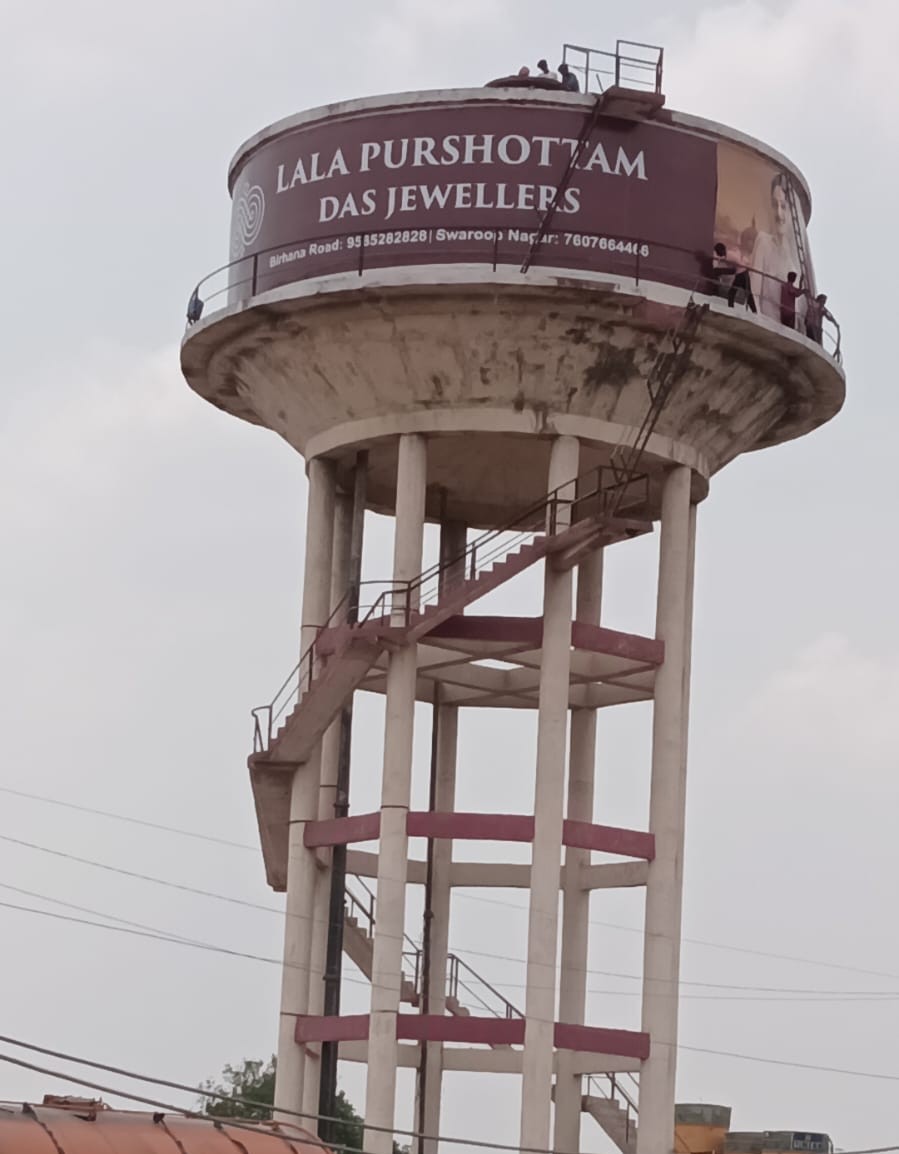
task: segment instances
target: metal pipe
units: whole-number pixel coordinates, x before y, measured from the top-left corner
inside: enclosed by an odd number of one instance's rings
[[[344,929],[347,845],[337,845],[332,852],[328,935],[324,981],[324,1015],[339,1016]],[[354,471],[353,494],[347,597],[347,622],[354,625],[358,618],[367,488],[368,452],[357,453]],[[336,1042],[325,1042],[322,1046],[319,1113],[325,1117],[319,1128],[319,1135],[323,1141],[330,1141],[332,1134],[336,1103],[338,1046]],[[334,810],[335,817],[345,817],[349,811],[349,797],[353,704],[351,694],[340,713],[340,740]]]

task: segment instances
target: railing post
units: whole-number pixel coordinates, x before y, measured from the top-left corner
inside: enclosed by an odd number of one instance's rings
[[[258,254],[254,252],[252,260],[251,294],[252,296],[256,296],[257,288],[258,260]]]
[[[495,272],[497,268],[498,258],[498,251],[500,235],[500,231],[498,227],[494,231],[493,260],[493,271]]]
[[[359,256],[358,275],[362,276],[364,269],[364,262],[365,242],[366,232],[361,232],[358,234],[359,238]]]

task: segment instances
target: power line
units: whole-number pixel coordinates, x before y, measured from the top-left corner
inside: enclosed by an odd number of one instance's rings
[[[792,963],[810,965],[868,976],[895,979],[899,980],[899,973],[873,970],[851,965],[792,955],[783,954],[757,949],[684,936],[681,940],[683,944],[688,944]],[[467,901],[493,905],[523,913],[528,913],[528,907],[513,903],[471,894],[455,893],[453,895]],[[644,935],[643,928],[624,925],[596,919],[590,919],[590,925],[633,934]]]
[[[114,925],[58,914],[51,911],[0,901],[0,907],[47,917],[93,928],[124,932],[154,940],[189,946],[203,950],[273,965],[286,965],[282,960],[248,953],[177,935],[139,922],[135,922],[36,892],[0,883],[0,888],[9,890],[119,923]],[[785,997],[746,997],[739,995],[718,995],[682,994],[682,998],[690,1000],[776,1002],[800,1003],[809,1002],[819,1003],[890,1002],[899,1000],[899,992],[889,991],[880,992],[820,991],[821,996]],[[588,989],[587,994],[613,996],[641,996],[641,991],[606,990]],[[344,977],[345,982],[371,988],[371,982],[362,978]],[[497,982],[501,988],[525,988],[513,983]],[[293,968],[308,969],[291,963]]]
[[[0,883],[0,888],[24,896],[47,902],[80,912],[104,918],[111,922],[136,929],[147,931],[166,940],[180,941],[203,947],[204,943],[172,933],[138,922],[112,915],[34,891],[4,883]]]
[[[288,914],[283,910],[229,895],[211,891],[83,857],[8,835],[0,834],[1,841],[109,872],[199,896],[282,916],[305,918],[309,915]],[[754,986],[741,983],[717,983],[679,979],[678,986],[761,994],[798,995],[856,1000],[877,995],[883,1000],[895,995],[895,991],[863,991],[823,990],[805,987]],[[527,959],[470,948],[455,951],[476,957],[524,965]],[[642,981],[642,975],[588,968],[586,972],[591,975],[622,980]],[[115,921],[124,921],[119,918],[80,907],[73,907]],[[151,928],[151,933],[182,941],[188,940]],[[525,987],[508,982],[497,981],[493,983],[511,989]],[[43,900],[57,901],[44,895],[28,893]],[[587,991],[598,994],[613,994],[619,991]]]
[[[194,1095],[274,1110],[271,1105],[242,1097],[142,1074],[42,1047],[13,1038],[0,1036],[2,1042],[56,1058],[150,1084],[177,1090]],[[418,1131],[397,1129],[374,1125],[365,1125],[366,1130],[405,1138],[513,1152],[517,1154],[556,1154],[543,1148],[527,1147],[441,1135],[431,1135]],[[5,1054],[0,1054],[0,1060],[83,1085],[194,1117],[209,1120],[208,1116],[144,1098],[113,1088],[102,1086],[63,1072],[48,1070]],[[276,1112],[280,1115],[311,1121],[345,1122],[345,1120],[328,1115],[278,1108]],[[315,1143],[326,1149],[349,1150],[354,1148],[324,1143],[314,1138]],[[228,1118],[226,1125],[235,1125],[232,1120]],[[255,1127],[243,1127],[257,1131]]]
[[[259,853],[259,847],[207,834],[167,825],[82,805],[5,786],[0,786],[0,793],[40,802],[96,816],[100,816],[148,828],[225,846]]]
[[[36,794],[6,786],[0,786],[0,792],[34,801],[58,806],[80,812],[123,822],[259,854],[259,847],[211,835],[78,804]],[[899,973],[874,970],[820,959],[779,953],[686,936],[681,939],[683,943],[790,963],[815,966],[873,977],[899,979]],[[467,901],[489,904],[526,913],[527,907],[478,895],[454,892],[454,896]],[[644,929],[591,918],[589,924],[599,927],[634,934],[644,934]],[[272,910],[260,905],[260,909]]]
[[[172,934],[152,927],[137,928],[141,923],[109,924],[8,902],[0,901],[0,908],[41,916],[70,923],[189,947],[233,957],[261,962],[282,967],[310,972],[310,967],[288,962],[281,959],[258,955]],[[126,920],[115,918],[103,912],[59,902],[99,917],[121,922]],[[342,980],[348,983],[363,986],[370,989],[375,984],[368,980],[344,975]],[[53,902],[57,900],[34,892],[33,896],[41,900]],[[12,889],[16,887],[2,887]]]
[[[267,1104],[250,1099],[147,1075],[29,1043],[15,1038],[0,1035],[0,1042],[73,1063],[131,1079],[180,1091],[201,1097],[206,1097],[258,1107],[272,1108]],[[899,1074],[888,1074],[831,1067],[702,1048],[678,1045],[681,1050],[789,1068],[837,1074],[845,1076],[894,1082],[899,1082]],[[393,1130],[387,1127],[367,1126],[368,1130],[405,1137],[459,1144],[476,1145],[488,1149],[504,1151],[517,1151],[521,1154],[552,1154],[541,1148],[529,1148],[491,1142],[477,1142],[470,1139],[428,1135],[417,1131]],[[124,1097],[133,1097],[170,1110],[198,1117],[207,1117],[164,1104],[142,1099],[113,1088],[98,1086],[65,1073],[43,1069],[7,1055],[0,1054],[0,1059],[42,1073],[72,1081]],[[311,1121],[335,1121],[331,1116],[279,1108],[279,1114]],[[888,1154],[899,1147],[886,1146],[862,1151],[844,1152],[844,1154]]]
[[[254,1125],[234,1119],[211,1116],[117,1088],[112,1087],[65,1072],[39,1066],[0,1052],[0,1060],[19,1067],[64,1081],[160,1109],[168,1113],[206,1122],[216,1128],[227,1132],[228,1128],[269,1136],[282,1143],[284,1137],[275,1130],[267,1129],[264,1122]],[[327,1147],[323,1142],[314,1136],[304,1134],[303,1141],[320,1147],[324,1150],[334,1149],[348,1154],[353,1148],[343,1145],[329,1143]]]
[[[0,834],[0,841],[15,845],[84,865],[188,893],[274,914],[284,915],[284,910],[224,894],[195,887],[90,859],[8,835]]]

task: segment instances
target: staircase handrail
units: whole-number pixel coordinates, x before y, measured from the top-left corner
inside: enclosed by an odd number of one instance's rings
[[[373,931],[376,922],[375,912],[376,902],[376,894],[359,874],[346,874],[344,887],[346,898],[349,904],[361,912]],[[404,932],[403,937],[410,949],[404,952],[404,956],[420,955],[421,949],[418,943],[408,934]],[[349,884],[351,880],[360,886],[368,898],[367,902],[352,891]]]
[[[303,681],[310,682],[314,671],[315,650],[321,632],[332,625],[336,617],[345,613],[351,594],[347,593],[337,603],[324,623],[315,627],[315,634],[312,641],[280,686],[269,703],[255,707],[250,711],[254,721],[254,753],[264,752],[270,745],[277,721],[283,716],[296,699],[302,696]]]
[[[516,539],[499,541],[505,534],[515,534],[517,538],[537,536],[544,531],[551,536],[557,532],[560,510],[567,507],[572,510],[571,522],[575,523],[577,506],[598,500],[600,516],[609,516],[613,507],[619,508],[628,488],[643,482],[648,486],[649,474],[633,472],[631,476],[622,478],[620,469],[601,464],[561,484],[502,526],[487,530],[466,544],[465,548],[448,559],[437,562],[406,582],[396,582],[381,595],[358,622],[364,624],[380,615],[387,616],[393,599],[400,597],[407,625],[413,611],[412,596],[428,584],[436,584],[441,593],[463,581],[474,579],[487,563],[508,552],[518,543]],[[594,487],[584,491],[584,482],[596,478]],[[485,547],[494,544],[495,548],[485,554]]]
[[[414,593],[419,592],[417,608],[422,607],[421,592],[428,585],[434,586],[434,593],[444,593],[458,583],[475,578],[485,567],[513,549],[516,544],[529,536],[534,540],[542,531],[555,536],[561,509],[569,508],[573,524],[577,519],[577,508],[596,501],[595,514],[608,518],[619,510],[629,488],[645,483],[647,500],[650,475],[632,470],[626,477],[619,466],[597,466],[558,486],[499,528],[486,530],[467,544],[464,550],[427,568],[407,581],[365,581],[338,601],[327,620],[316,628],[313,640],[281,685],[270,702],[251,709],[254,725],[254,754],[264,753],[271,745],[278,721],[300,700],[311,682],[316,668],[316,651],[322,633],[334,625],[338,617],[341,625],[349,623],[350,610],[355,610],[357,627],[365,625],[400,609],[407,627],[411,620]],[[362,614],[359,600],[361,586],[382,585],[382,592]],[[508,534],[514,534],[510,540],[499,540]],[[593,478],[593,488],[584,487]]]
[[[525,1017],[524,1012],[508,999],[497,989],[456,953],[451,952],[446,955],[449,966],[447,974],[448,996],[458,998],[458,990],[460,986],[467,989],[472,993],[468,984],[459,977],[459,969],[463,970],[470,975],[472,979],[484,987],[502,1004],[503,1010],[502,1014],[492,1010],[477,994],[473,995],[496,1017],[503,1017],[508,1020]]]

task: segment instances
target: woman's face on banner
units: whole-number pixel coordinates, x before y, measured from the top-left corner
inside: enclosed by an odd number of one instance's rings
[[[782,184],[778,183],[773,186],[771,195],[774,232],[779,236],[784,236],[787,231],[788,209],[786,192]]]

